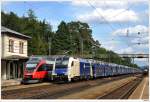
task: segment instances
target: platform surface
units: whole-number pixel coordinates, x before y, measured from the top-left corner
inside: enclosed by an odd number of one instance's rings
[[[130,99],[147,99],[145,100],[149,99],[149,77],[148,76],[144,78],[140,84],[132,94],[129,98]]]

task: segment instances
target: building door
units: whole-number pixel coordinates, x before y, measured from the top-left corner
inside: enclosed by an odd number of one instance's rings
[[[14,70],[15,72],[13,62],[10,62],[10,79],[13,79],[14,77]]]
[[[17,62],[13,63],[16,65],[14,65],[15,69],[15,77],[13,78],[18,78],[18,63]]]
[[[23,78],[24,71],[24,67],[25,65],[24,66],[25,62],[21,62],[19,66],[19,77],[22,78]]]

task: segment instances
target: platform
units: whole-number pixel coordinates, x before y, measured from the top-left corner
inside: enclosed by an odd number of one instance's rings
[[[149,99],[149,77],[147,76],[148,77],[144,77],[144,78],[140,84],[132,94],[129,98],[130,99]]]
[[[13,79],[9,80],[1,80],[1,86],[4,87],[12,86],[16,85],[20,85],[21,84],[21,80],[23,79]]]

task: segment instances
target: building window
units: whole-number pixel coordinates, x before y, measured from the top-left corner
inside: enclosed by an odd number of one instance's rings
[[[11,38],[9,41],[9,52],[14,52],[14,42]]]
[[[23,49],[24,43],[23,42],[19,42],[19,53],[22,54],[23,54]]]

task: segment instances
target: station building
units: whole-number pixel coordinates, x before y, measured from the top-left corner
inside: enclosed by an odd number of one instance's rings
[[[2,81],[5,80],[15,79],[22,78],[23,76],[23,70],[25,63],[28,59],[28,40],[32,38],[30,37],[15,31],[2,26],[1,29],[1,77]]]

